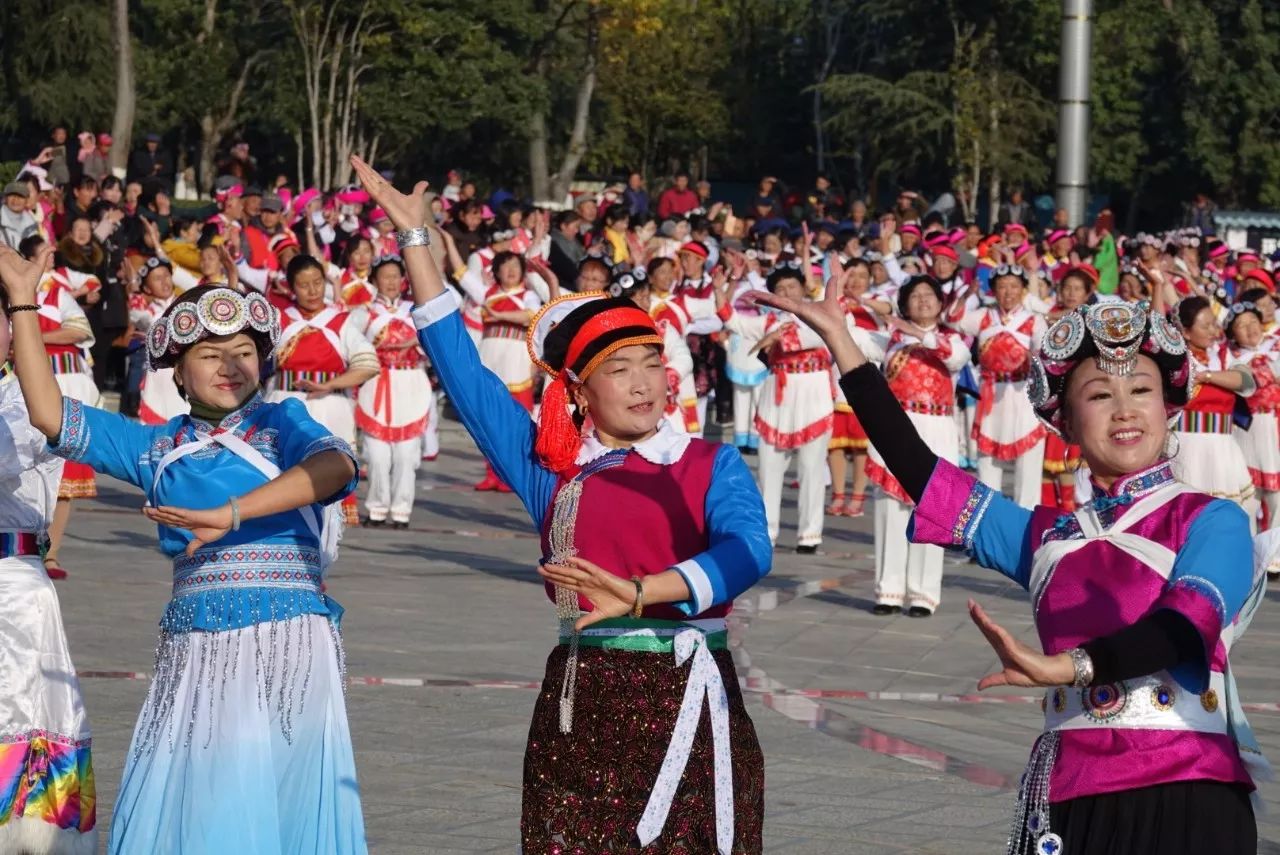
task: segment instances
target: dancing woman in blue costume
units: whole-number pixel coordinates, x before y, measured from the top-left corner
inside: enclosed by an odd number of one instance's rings
[[[279,316],[263,298],[215,286],[198,287],[182,295],[149,330],[147,345],[151,368],[175,367],[175,378],[192,411],[159,426],[146,426],[61,396],[42,346],[34,299],[48,248],[29,261],[0,248],[0,277],[9,299],[16,367],[33,426],[47,437],[54,452],[136,485],[148,495],[147,517],[157,523],[161,549],[173,560],[173,597],[161,620],[154,678],[136,726],[111,824],[110,853],[183,855],[284,855],[288,853],[365,853],[366,845],[343,693],[344,665],[337,623],[341,608],[321,592],[322,572],[336,550],[336,533],[326,508],[354,490],[357,469],[351,449],[309,417],[300,402],[265,403],[259,391],[260,364],[269,357],[279,337]]]

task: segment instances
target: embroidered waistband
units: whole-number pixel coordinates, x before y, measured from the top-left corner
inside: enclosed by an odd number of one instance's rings
[[[578,634],[579,645],[640,652],[671,653],[674,649],[675,638],[683,631],[693,629],[703,634],[708,647],[713,650],[727,649],[727,632],[725,619],[708,619],[684,621],[673,621],[654,619],[615,618],[603,621],[584,630]],[[571,638],[561,633],[560,643],[567,643]]]
[[[518,325],[502,322],[486,322],[483,326],[482,338],[489,338],[514,339],[523,340],[526,336],[527,332],[526,328]]]
[[[1059,687],[1047,691],[1045,701],[1045,731],[1111,728],[1178,730],[1220,734],[1228,731],[1224,678],[1221,673],[1211,671],[1208,689],[1198,694],[1187,691],[1165,672],[1116,683],[1097,685],[1083,689]]]
[[[1189,433],[1224,434],[1229,435],[1233,433],[1233,422],[1231,414],[1214,412],[1184,410],[1181,420],[1176,429]]]
[[[54,374],[72,374],[83,373],[85,369],[83,357],[79,352],[62,352],[48,355]]]
[[[914,401],[903,402],[903,409],[908,412],[926,415],[932,415],[951,416],[954,412],[954,406],[947,404],[942,404]]]
[[[47,541],[44,535],[30,532],[0,532],[0,558],[23,556],[38,556],[42,554],[43,548]]]
[[[291,545],[248,544],[234,547],[200,549],[192,556],[181,554],[174,558],[173,597],[211,590],[234,588],[272,588],[306,590],[319,593],[322,579],[319,550]]]
[[[831,363],[829,357],[824,353],[817,355],[806,355],[800,358],[783,356],[772,361],[769,368],[776,373],[798,374],[803,373],[815,373],[829,370]]]
[[[304,380],[313,383],[325,383],[339,376],[340,373],[319,371],[303,371],[281,370],[275,374],[275,382],[276,388],[281,391],[305,391],[298,388],[298,384]]]
[[[1026,371],[1002,372],[991,371],[984,369],[982,372],[982,378],[988,380],[999,383],[1018,382],[1026,380],[1030,374]]]

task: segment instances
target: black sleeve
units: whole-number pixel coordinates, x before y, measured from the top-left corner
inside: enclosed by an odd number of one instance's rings
[[[914,501],[919,502],[938,459],[921,438],[877,367],[869,362],[843,375],[839,382],[847,400],[867,434],[870,442],[885,460],[886,467]]]
[[[1130,626],[1110,635],[1086,643],[1081,646],[1092,660],[1094,667],[1093,685],[1100,685],[1149,675],[1188,662],[1203,662],[1204,652],[1202,640],[1194,625],[1184,615],[1169,609],[1161,609]]]

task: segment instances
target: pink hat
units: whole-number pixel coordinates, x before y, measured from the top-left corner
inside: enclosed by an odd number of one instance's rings
[[[293,201],[293,207],[295,212],[299,214],[305,210],[311,201],[315,199],[320,195],[318,190],[314,188],[309,188],[300,192]]]
[[[1003,232],[1006,234],[1017,231],[1022,233],[1024,235],[1028,234],[1027,228],[1021,224],[1017,223],[1010,223],[1005,225]]]
[[[485,220],[490,220],[495,218],[495,215],[491,208],[487,205],[483,205],[482,218]]]
[[[918,236],[921,234],[920,227],[914,223],[907,223],[900,228],[900,233],[905,234],[914,234]]]
[[[958,244],[963,242],[967,237],[967,232],[965,228],[961,227],[955,227],[948,234],[948,239],[951,244]]]
[[[215,200],[220,203],[226,201],[229,197],[236,196],[243,196],[244,187],[238,183],[215,193]]]
[[[1229,254],[1230,250],[1228,246],[1224,243],[1220,242],[1211,247],[1208,252],[1209,258],[1214,259],[1221,258]]]
[[[369,214],[368,219],[371,224],[375,224],[380,221],[389,219],[388,215],[382,207],[375,207]]]
[[[932,248],[931,253],[935,260],[940,257],[947,258],[954,262],[958,262],[958,253],[950,245],[942,244]]]
[[[97,142],[99,145],[110,146],[113,142],[113,137],[108,133],[100,133],[97,137]]]
[[[349,187],[342,190],[337,193],[335,198],[339,204],[348,205],[363,205],[369,202],[370,198],[367,192],[362,189],[353,187]]]
[[[1062,239],[1071,237],[1071,232],[1066,229],[1055,229],[1049,233],[1047,240],[1051,244],[1056,242]]]

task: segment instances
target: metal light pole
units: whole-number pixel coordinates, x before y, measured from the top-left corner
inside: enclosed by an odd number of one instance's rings
[[[1063,14],[1060,61],[1058,150],[1056,172],[1056,205],[1067,210],[1070,224],[1074,226],[1083,223],[1088,201],[1089,113],[1093,0],[1062,0]]]

